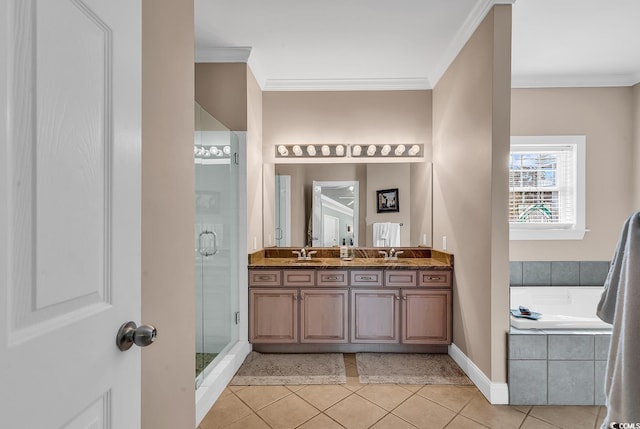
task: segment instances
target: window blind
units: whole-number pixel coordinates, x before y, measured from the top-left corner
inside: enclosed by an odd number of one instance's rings
[[[576,222],[576,202],[577,194],[576,171],[577,167],[576,146],[569,144],[525,145],[511,144],[509,176],[509,221],[513,224],[535,225],[552,224],[557,228],[573,226]]]

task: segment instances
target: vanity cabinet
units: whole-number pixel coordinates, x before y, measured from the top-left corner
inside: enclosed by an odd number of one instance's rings
[[[282,274],[283,287],[264,289],[260,286],[265,282],[269,283],[273,280],[263,275],[264,282],[253,282],[249,292],[249,338],[252,343],[261,344],[327,343],[336,344],[349,342],[349,290],[344,288],[332,289],[315,287],[315,270],[284,270]],[[347,273],[332,273],[327,270],[322,284],[329,284],[333,281],[339,284]],[[257,270],[248,277],[252,279],[260,278]]]
[[[249,297],[250,301],[249,330],[250,342],[257,344],[376,344],[443,345],[450,344],[452,337],[452,307],[451,270],[399,269],[371,270],[353,269],[349,270],[329,269],[284,269],[280,270],[249,270]]]

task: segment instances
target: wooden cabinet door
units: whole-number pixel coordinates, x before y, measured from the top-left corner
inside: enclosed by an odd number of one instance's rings
[[[402,290],[403,325],[402,342],[406,344],[451,344],[451,290],[432,290],[428,291],[412,290]]]
[[[249,303],[250,307],[249,328],[250,342],[255,343],[296,343],[298,339],[298,289],[250,289]]]
[[[393,290],[371,289],[369,290],[351,289],[351,343],[399,343],[399,325],[400,321],[399,308],[399,290]]]
[[[348,289],[302,289],[300,292],[300,328],[301,332],[300,339],[301,343],[348,343]]]

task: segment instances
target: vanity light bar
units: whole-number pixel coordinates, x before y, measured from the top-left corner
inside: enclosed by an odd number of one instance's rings
[[[376,145],[373,144],[369,145],[350,145],[351,157],[358,158],[365,158],[369,157],[378,158],[395,158],[422,157],[424,148],[422,144],[414,144],[410,145],[400,144],[390,144]]]
[[[402,144],[386,144],[378,145],[374,144],[364,145],[348,145],[339,144],[305,145],[295,144],[293,145],[278,145],[275,149],[275,154],[276,158],[340,158],[348,157],[359,158],[382,158],[386,157],[393,158],[402,158],[419,157],[423,155],[423,144],[417,144],[408,145]]]
[[[230,146],[226,145],[214,145],[210,146],[196,145],[194,148],[194,155],[196,159],[219,159],[230,158],[230,152],[231,154]]]
[[[347,157],[347,146],[340,144],[332,144],[312,145],[296,144],[294,145],[278,145],[275,150],[276,158],[321,158],[325,157],[338,158]]]

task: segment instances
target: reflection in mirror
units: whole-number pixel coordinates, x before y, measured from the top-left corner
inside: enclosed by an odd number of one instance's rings
[[[333,247],[341,245],[358,246],[359,190],[358,181],[313,181],[312,225],[311,236],[312,247]]]
[[[354,246],[363,247],[374,247],[373,225],[378,222],[386,222],[403,224],[400,231],[400,246],[430,246],[432,242],[431,234],[432,228],[432,166],[431,162],[409,163],[370,163],[275,164],[270,166],[265,163],[265,197],[263,201],[264,217],[264,239],[265,247],[297,247],[317,245],[312,241],[313,221],[312,211],[313,201],[313,182],[342,181],[353,181],[358,183],[358,196],[353,200],[358,202],[358,214],[353,224]],[[403,200],[398,212],[377,212],[376,191],[398,188]],[[336,245],[342,245],[341,237]]]

